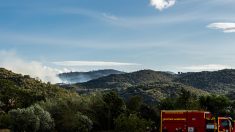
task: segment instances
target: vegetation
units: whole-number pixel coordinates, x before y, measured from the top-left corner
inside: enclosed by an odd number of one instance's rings
[[[17,131],[35,131],[33,132],[40,131],[50,131],[54,129],[54,120],[51,118],[50,113],[49,113],[43,109],[38,105],[34,105],[27,108],[19,109],[14,109],[8,112],[11,122],[11,126],[12,130]]]
[[[202,72],[190,73],[187,73],[179,74],[175,81],[197,88],[207,91],[211,93],[218,94],[226,94],[231,92],[234,91],[235,87],[235,70],[231,69],[227,69],[223,70],[210,72],[206,71]]]
[[[111,75],[92,80],[85,83],[76,84],[77,87],[94,88],[103,88],[101,89],[108,88],[125,88],[138,85],[147,84],[155,82],[168,82],[172,80],[173,75],[165,72],[160,72],[149,70],[141,70],[143,71],[139,71],[131,73],[121,74]]]
[[[88,93],[92,91],[99,90],[117,90],[119,95],[125,99],[126,101],[129,97],[137,95],[142,97],[145,103],[151,104],[155,104],[159,102],[161,100],[165,98],[173,98],[179,95],[181,89],[185,89],[197,95],[207,95],[208,93],[209,92],[203,90],[174,81],[177,76],[178,75],[168,73],[166,72],[160,72],[149,70],[141,70],[143,71],[138,71],[136,72],[116,75],[112,75],[93,80],[83,83],[76,84],[74,85],[70,85],[70,88],[75,89],[77,89],[79,93],[83,93],[84,91],[80,92],[81,89],[86,89]],[[68,89],[67,85],[65,89]]]
[[[16,74],[10,71],[0,68],[0,110],[7,112],[11,109],[18,108],[25,108],[39,101],[45,100],[49,98],[58,98],[72,96],[76,96],[76,94],[74,93],[69,92],[49,83],[43,83],[39,80],[30,78],[29,76],[23,76],[19,74]]]
[[[24,76],[10,72],[4,69],[1,69],[0,74],[0,129],[9,129],[13,131],[38,132],[43,131],[74,132],[105,131],[121,131],[125,132],[140,131],[153,131],[151,132],[159,131],[160,123],[160,110],[173,110],[178,109],[211,111],[215,116],[224,115],[234,117],[235,102],[224,95],[219,95],[211,94],[183,84],[175,82],[171,75],[167,74],[171,78],[156,79],[157,82],[150,81],[146,84],[142,83],[119,91],[117,90],[100,91],[82,95],[79,95],[73,92],[48,83],[43,83],[39,80],[33,79],[28,76]],[[155,103],[149,103],[150,100],[155,100]]]
[[[135,114],[133,114],[127,115],[123,114],[119,116],[117,117],[119,118],[115,119],[115,127],[117,131],[130,132],[132,132],[134,130],[136,132],[143,132],[149,130],[150,130],[152,123],[151,121],[148,121],[144,119],[139,117]]]

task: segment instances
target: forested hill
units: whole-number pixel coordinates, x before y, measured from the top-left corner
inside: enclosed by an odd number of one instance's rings
[[[36,79],[30,78],[30,76],[26,75],[24,76],[20,74],[16,74],[3,68],[0,68],[0,110],[3,109],[1,110],[7,111],[14,108],[20,108],[27,107],[36,102],[43,100],[50,99],[50,98],[63,97],[69,96],[73,93],[69,93],[69,92],[49,83],[43,83],[40,81]]]
[[[235,70],[231,69],[226,69],[217,71],[210,72],[206,71],[200,72],[195,72],[183,73],[179,75],[178,76],[174,81],[182,83],[186,85],[189,85],[193,87],[197,88],[213,93],[218,93],[225,94],[230,92],[235,91]]]
[[[113,74],[124,74],[124,72],[119,71],[111,69],[104,69],[106,70],[101,70],[85,72],[74,72],[62,73],[58,75],[59,77],[62,81],[62,82],[69,83],[78,83],[85,82],[95,79]]]
[[[131,73],[122,74],[116,75],[111,75],[92,80],[84,83],[79,83],[72,86],[80,89],[120,89],[133,88],[133,87],[142,89],[142,90],[158,97],[168,97],[175,94],[180,88],[184,88],[197,93],[205,93],[205,92],[217,94],[228,95],[232,98],[235,98],[231,93],[234,93],[235,89],[235,70],[229,69],[215,71],[211,72],[207,71],[199,72],[191,72],[178,74],[174,74],[167,72],[156,71],[150,70],[143,70]]]
[[[88,88],[116,88],[120,87],[125,88],[138,85],[142,85],[157,82],[170,82],[173,78],[174,80],[174,75],[170,74],[166,72],[155,71],[151,70],[143,70],[134,72],[130,73],[122,74],[111,75],[92,80],[85,83],[81,83],[76,85],[84,86]]]
[[[163,72],[150,70],[143,70],[131,73],[122,74],[116,75],[111,75],[92,80],[84,83],[78,83],[77,86],[88,88],[117,88],[119,87],[124,88],[142,85],[146,87],[150,84],[155,83],[153,84],[172,83],[179,83],[183,85],[189,86],[203,90],[211,93],[220,94],[227,94],[227,93],[235,91],[235,70],[231,69],[225,69],[223,70],[215,71],[211,72],[207,71],[199,72],[192,72],[177,74],[171,74],[167,72]]]
[[[125,99],[127,99],[132,96],[141,96],[146,102],[144,103],[150,103],[158,101],[165,98],[170,98],[177,97],[182,89],[185,89],[197,95],[204,95],[208,94],[208,92],[177,82],[173,82],[177,75],[167,72],[156,71],[150,70],[143,70],[139,71],[135,71],[137,72],[116,75],[112,75],[89,81],[84,83],[79,83],[71,86],[76,89],[77,87],[78,91],[82,89],[89,89],[88,91],[93,90],[91,89],[98,90],[106,90],[111,89],[118,90],[120,95],[121,96]]]

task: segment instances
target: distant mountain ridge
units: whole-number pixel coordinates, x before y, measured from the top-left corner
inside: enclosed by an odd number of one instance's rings
[[[178,82],[174,82],[178,75],[172,73],[159,71],[147,70],[141,70],[135,72],[115,75],[111,75],[92,80],[87,82],[74,84],[71,88],[76,88],[74,89],[80,90],[85,89],[89,91],[106,90],[110,89],[118,91],[119,95],[125,99],[127,99],[132,96],[136,96],[136,95],[140,96],[144,99],[145,103],[152,104],[154,104],[167,97],[171,98],[176,97],[178,96],[182,88],[193,93],[197,95],[204,95],[209,94],[209,93],[203,90],[192,87]]]
[[[179,74],[175,80],[174,81],[182,83],[186,85],[189,85],[193,87],[201,89],[207,91],[211,93],[220,94],[227,94],[227,93],[235,91],[235,70],[233,69],[226,69],[217,71],[208,72],[210,71],[196,72],[191,72]]]
[[[198,95],[211,94],[209,93],[215,94],[228,95],[233,98],[235,97],[230,93],[235,93],[235,70],[229,69],[222,70],[210,72],[206,71],[200,72],[191,72],[178,74],[174,74],[167,72],[148,70],[143,70],[130,73],[121,74],[115,75],[111,75],[92,80],[82,83],[78,83],[71,86],[76,89],[102,90],[112,89],[119,90],[122,95],[128,95],[137,94],[132,91],[138,91],[137,93],[141,93],[145,98],[147,94],[148,95],[158,100],[167,97],[173,97],[178,96],[178,94],[182,88],[192,92]],[[133,90],[127,90],[131,88]]]
[[[118,88],[120,87],[125,88],[139,85],[152,83],[157,82],[168,82],[173,80],[175,76],[166,72],[157,71],[149,70],[141,70],[135,72],[123,74],[118,74],[114,75],[114,74],[96,79],[83,83],[79,83],[76,85],[92,88]]]
[[[100,70],[85,72],[71,72],[59,74],[58,76],[62,81],[64,83],[69,83],[71,84],[76,83],[80,83],[89,81],[95,79],[106,76],[113,74],[122,74],[126,72],[122,72],[117,70],[110,69],[106,69],[104,70]]]

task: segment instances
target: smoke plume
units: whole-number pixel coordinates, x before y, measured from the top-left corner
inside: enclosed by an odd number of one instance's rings
[[[61,72],[57,69],[52,68],[44,65],[40,62],[36,61],[28,61],[21,58],[17,56],[15,52],[9,51],[0,51],[0,67],[2,67],[12,71],[16,73],[19,73],[25,75],[30,75],[31,77],[38,78],[45,82],[58,83],[62,81],[57,77],[58,72],[59,73]]]

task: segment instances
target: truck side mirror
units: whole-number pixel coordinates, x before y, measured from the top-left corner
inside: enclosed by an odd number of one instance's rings
[[[232,124],[230,120],[229,121],[229,127],[232,127]]]

